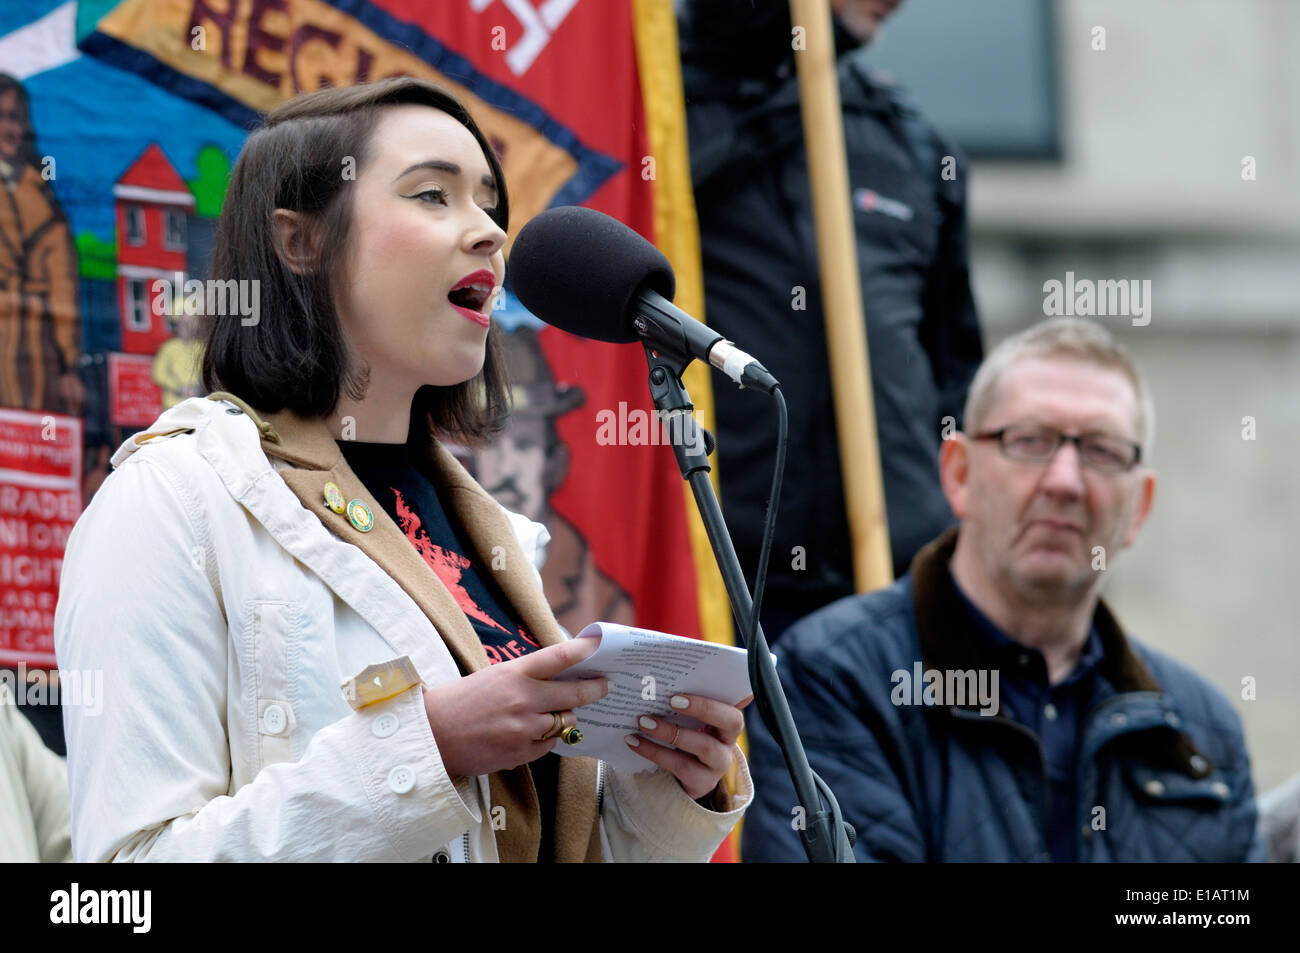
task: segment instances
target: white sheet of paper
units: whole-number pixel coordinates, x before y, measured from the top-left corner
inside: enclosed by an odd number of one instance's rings
[[[635,753],[624,740],[627,735],[641,732],[636,720],[643,714],[687,728],[699,728],[700,722],[670,707],[669,698],[678,693],[694,694],[736,704],[751,694],[745,651],[740,648],[606,622],[596,622],[583,629],[576,638],[600,637],[600,646],[589,658],[555,677],[562,681],[603,676],[609,678],[610,690],[603,699],[575,711],[584,739],[574,747],[561,742],[553,749],[558,755],[596,757],[619,769],[635,772],[656,770],[656,765]]]

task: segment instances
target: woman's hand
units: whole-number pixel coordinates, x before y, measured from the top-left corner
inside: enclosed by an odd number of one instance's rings
[[[682,728],[661,718],[643,716],[639,719],[641,734],[626,736],[627,745],[643,757],[673,774],[690,797],[697,800],[713,791],[732,763],[732,747],[745,726],[741,710],[752,700],[752,696],[735,706],[696,695],[679,694],[671,697],[670,704],[675,711],[690,716],[705,724],[703,729]]]
[[[555,725],[551,712],[559,712],[568,726],[577,724],[573,710],[600,699],[609,691],[607,678],[562,682],[552,681],[553,677],[593,654],[600,640],[586,638],[570,640],[507,662],[503,662],[424,691],[425,710],[447,774],[470,777],[515,767],[539,758],[553,748],[559,738],[538,741]]]

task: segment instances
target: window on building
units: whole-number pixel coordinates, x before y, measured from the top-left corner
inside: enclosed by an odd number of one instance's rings
[[[1060,156],[1055,25],[1053,21],[1053,4],[1038,0],[930,0],[905,4],[883,24],[878,40],[860,54],[868,64],[892,74],[936,128],[972,158],[1053,160]]]
[[[145,222],[144,209],[137,205],[129,204],[125,208],[126,232],[126,244],[134,246],[139,246],[145,244]]]
[[[126,304],[127,326],[128,330],[146,332],[150,330],[151,298],[148,286],[152,283],[146,279],[132,278],[126,282],[127,300]]]
[[[179,251],[186,249],[186,217],[183,211],[168,208],[164,213],[164,241],[166,249]]]

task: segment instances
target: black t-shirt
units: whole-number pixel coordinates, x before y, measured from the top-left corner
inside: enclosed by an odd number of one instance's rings
[[[408,445],[341,440],[336,442],[353,470],[453,596],[475,630],[492,665],[536,651],[539,644],[527,633],[487,569],[465,542],[465,533],[447,514],[435,483],[413,464]],[[537,791],[543,820],[539,861],[553,860],[553,823],[559,757],[551,753],[529,764]]]

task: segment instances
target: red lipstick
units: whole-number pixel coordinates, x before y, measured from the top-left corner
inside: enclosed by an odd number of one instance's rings
[[[465,318],[483,327],[490,327],[490,314],[482,310],[492,299],[492,294],[496,285],[496,274],[489,269],[484,268],[466,275],[455,284],[448,294],[448,299],[451,306]]]

